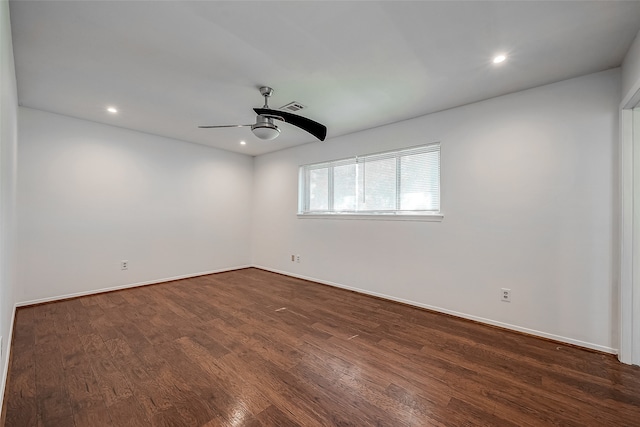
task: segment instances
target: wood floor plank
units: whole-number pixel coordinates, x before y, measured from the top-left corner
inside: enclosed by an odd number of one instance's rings
[[[104,401],[101,394],[100,387],[97,381],[90,364],[74,366],[66,369],[67,384],[72,408],[74,413],[86,407],[91,407],[104,405]]]
[[[208,373],[212,381],[216,387],[226,390],[238,400],[238,407],[236,412],[247,412],[253,414],[258,414],[271,405],[270,401],[253,384],[249,384],[242,376],[230,372],[219,362],[218,358],[211,354],[203,347],[192,341],[187,336],[177,341],[181,347],[182,351],[198,364],[202,369]]]
[[[638,426],[640,418],[640,368],[621,364],[613,356],[594,352],[400,304],[257,269],[238,270],[17,309],[4,402],[4,426],[204,426],[208,427],[327,426],[549,426]]]
[[[29,346],[24,342],[24,338],[20,337],[20,344],[15,346],[12,351],[14,355],[19,354],[19,357],[14,356],[12,362],[11,379],[11,383],[6,392],[4,401],[5,403],[5,425],[12,426],[32,426],[37,424],[38,404],[36,393],[35,362],[35,352],[33,346]]]
[[[147,417],[142,407],[136,399],[132,395],[114,402],[107,408],[113,425],[116,426],[139,427],[147,427],[152,424]]]
[[[66,377],[61,354],[59,338],[56,333],[56,320],[60,314],[54,304],[49,304],[35,320],[35,371],[34,369],[37,406],[40,419],[65,420],[72,419],[72,410],[68,393]]]
[[[84,406],[78,409],[74,409],[73,419],[75,423],[75,426],[100,426],[102,427],[115,426],[112,421],[108,410],[103,401],[99,401],[89,406]]]
[[[288,416],[276,407],[272,405],[268,406],[270,407],[264,409],[258,416],[258,419],[266,426],[296,427],[300,427],[300,425],[294,421]]]

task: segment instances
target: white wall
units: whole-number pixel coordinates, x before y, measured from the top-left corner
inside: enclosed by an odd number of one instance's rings
[[[8,346],[14,306],[15,268],[15,203],[17,128],[17,91],[10,22],[9,6],[7,1],[3,0],[0,3],[0,84],[1,88],[0,111],[0,330],[2,353],[0,360],[0,373],[4,373],[2,377],[0,389],[0,407],[4,394],[4,389],[8,356]]]
[[[18,301],[23,302],[84,293],[105,288],[165,280],[171,278],[250,265],[250,216],[252,192],[252,158],[203,146],[26,108],[19,108],[18,201]],[[129,260],[129,270],[120,269],[120,260]]]
[[[614,190],[617,182],[617,109],[620,98],[620,69],[616,69],[553,84],[382,127],[256,157],[254,171],[253,263],[266,268],[376,294],[602,350],[615,353],[617,318],[613,280],[613,232],[616,214]],[[436,141],[441,141],[443,222],[300,219],[296,218],[298,165],[340,158]],[[512,303],[500,302],[501,287],[512,288]],[[300,264],[290,262],[290,254],[301,254]]]

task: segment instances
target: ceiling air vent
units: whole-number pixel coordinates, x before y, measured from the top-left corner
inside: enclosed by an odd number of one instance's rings
[[[296,112],[306,108],[303,104],[294,101],[287,104],[279,109],[292,112]]]

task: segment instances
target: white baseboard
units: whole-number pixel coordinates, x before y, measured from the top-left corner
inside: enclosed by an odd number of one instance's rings
[[[319,283],[360,293],[406,304],[475,321],[486,324],[512,330],[577,346],[612,354],[618,354],[618,350],[613,348],[549,333],[515,325],[484,318],[439,307],[408,300],[345,285],[289,272],[258,265],[254,265],[253,267],[272,272]]]
[[[212,274],[248,268],[252,267],[252,265],[241,265],[243,266],[238,266],[189,274],[166,278],[158,279],[147,281],[104,288],[68,294],[42,298],[15,303],[17,307],[20,307],[50,302],[67,299],[113,291],[161,283]]]

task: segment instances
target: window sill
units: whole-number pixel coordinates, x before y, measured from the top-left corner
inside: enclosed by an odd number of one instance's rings
[[[413,221],[436,222],[440,222],[444,219],[444,215],[440,214],[417,214],[413,215],[409,214],[355,214],[343,213],[321,214],[301,214],[297,214],[298,219],[319,219],[342,220],[372,220],[395,221]]]

